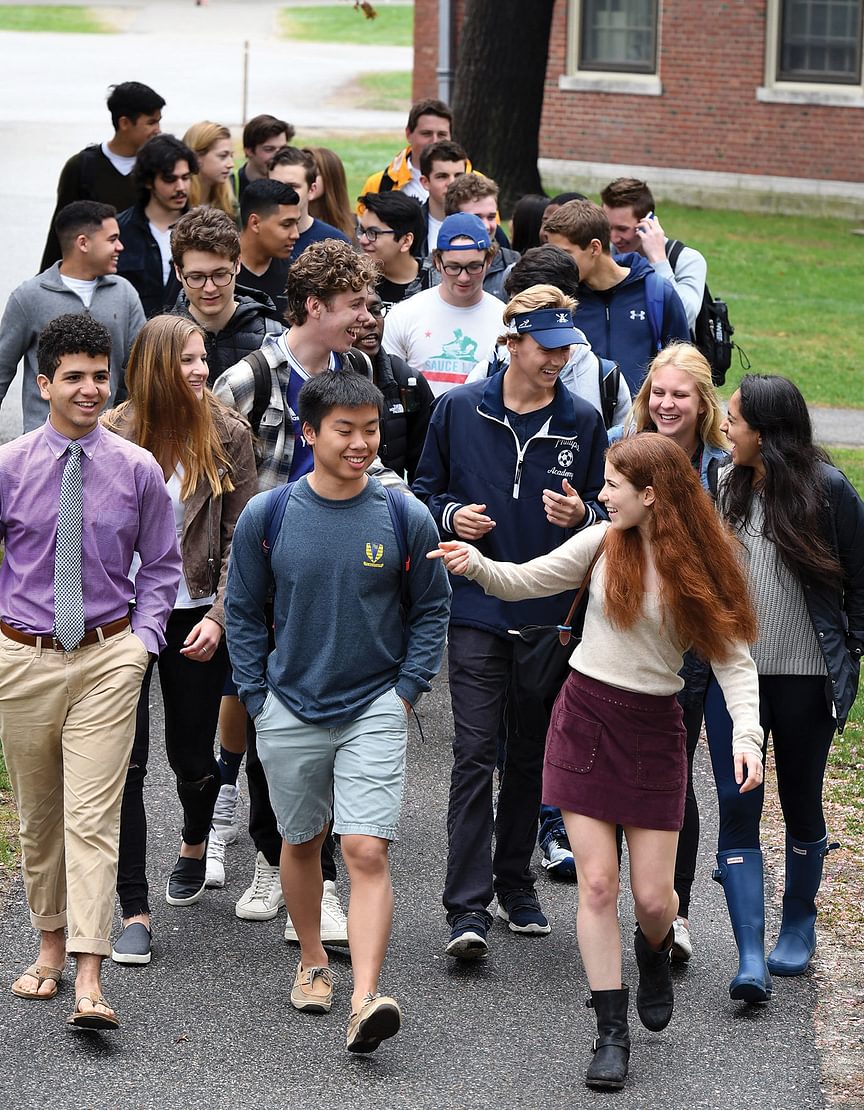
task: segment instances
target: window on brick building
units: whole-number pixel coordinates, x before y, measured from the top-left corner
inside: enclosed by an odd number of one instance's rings
[[[578,70],[583,71],[597,71],[644,74],[656,73],[656,57],[658,0],[580,0],[574,6],[578,29]]]
[[[862,34],[862,11],[864,0],[780,0],[779,33],[777,60],[777,81],[857,85],[861,83]]]

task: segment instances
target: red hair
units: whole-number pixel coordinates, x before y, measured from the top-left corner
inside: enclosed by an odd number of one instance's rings
[[[736,541],[720,519],[684,451],[667,437],[655,433],[645,433],[620,440],[607,450],[607,462],[640,492],[650,485],[654,491],[652,548],[667,628],[685,648],[691,646],[706,659],[726,659],[731,641],[754,642],[758,629],[745,575],[736,553]],[[644,564],[642,538],[638,529],[632,528],[625,531],[609,530],[605,547],[606,613],[613,625],[621,629],[631,628],[642,612]]]

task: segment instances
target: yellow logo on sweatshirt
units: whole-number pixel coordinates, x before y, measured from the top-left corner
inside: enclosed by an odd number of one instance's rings
[[[367,542],[365,546],[366,559],[363,564],[364,567],[377,568],[384,568],[384,547],[382,543],[377,543]]]

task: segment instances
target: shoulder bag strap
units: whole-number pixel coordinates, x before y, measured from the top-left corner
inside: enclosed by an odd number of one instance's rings
[[[569,610],[564,624],[558,626],[559,642],[565,647],[570,642],[572,629],[572,621],[579,604],[588,588],[594,568],[604,549],[606,536],[605,532],[590,563],[585,576]]]

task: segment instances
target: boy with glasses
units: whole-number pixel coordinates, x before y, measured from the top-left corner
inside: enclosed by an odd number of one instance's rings
[[[278,311],[268,296],[256,290],[235,286],[240,264],[240,236],[233,221],[225,212],[200,205],[185,215],[175,224],[171,238],[171,247],[175,271],[182,288],[173,311],[191,318],[204,329],[210,385],[226,369],[248,354],[259,349],[267,335],[280,336],[284,330]]]
[[[423,265],[420,260],[425,230],[423,211],[418,201],[402,192],[387,192],[382,194],[370,193],[360,197],[363,209],[357,223],[357,238],[362,251],[377,262],[381,272],[376,288],[385,306],[390,307],[434,285],[434,272],[430,264]]]
[[[498,299],[483,290],[483,281],[497,249],[480,218],[464,212],[446,217],[439,230],[438,246],[432,255],[433,264],[441,276],[441,284],[395,306],[388,314],[385,323],[383,344],[386,351],[403,359],[414,369],[423,373],[437,396],[464,382],[476,362],[487,357],[494,345],[502,325],[502,306]]]

